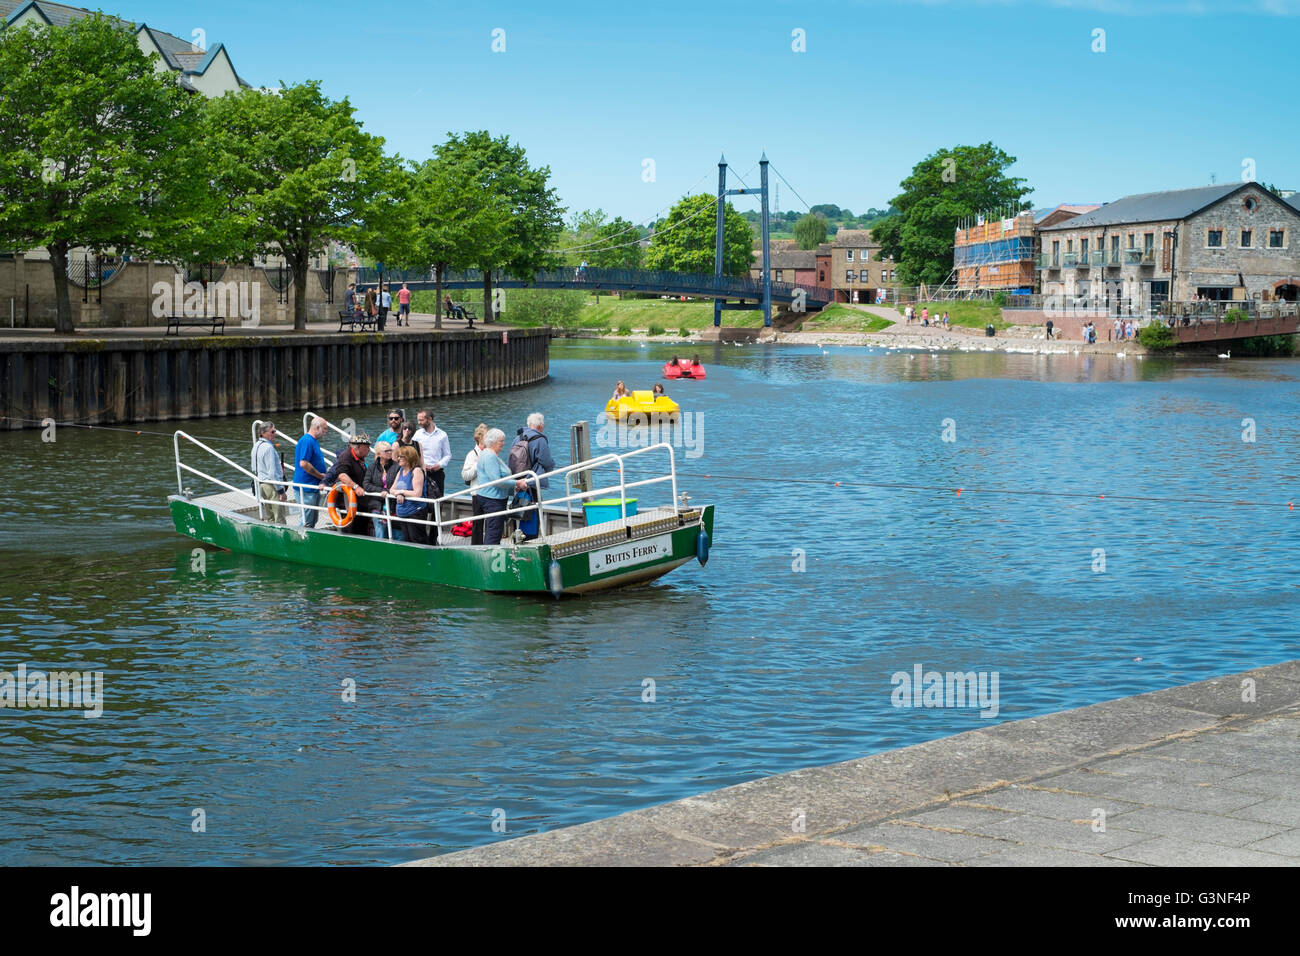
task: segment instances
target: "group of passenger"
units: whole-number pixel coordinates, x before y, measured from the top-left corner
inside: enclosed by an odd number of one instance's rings
[[[429,545],[440,544],[439,533],[430,504],[414,499],[442,499],[452,450],[446,432],[436,426],[432,409],[421,409],[412,423],[401,408],[388,412],[385,429],[373,443],[366,433],[358,433],[337,451],[334,463],[327,467],[321,443],[330,425],[318,416],[295,446],[292,491],[300,528],[316,528],[320,507],[336,485],[344,485],[356,498],[356,515],[342,532]],[[511,499],[516,507],[537,501],[549,483],[544,474],[555,469],[541,412],[529,416],[505,459],[505,432],[481,423],[474,431],[474,443],[459,473],[466,486],[482,485],[472,497],[471,544],[500,544]],[[273,523],[287,523],[290,502],[282,457],[274,446],[275,423],[263,422],[253,448],[252,466],[264,515]],[[519,515],[524,539],[538,537],[540,526],[536,510]],[[536,482],[510,479],[510,475],[529,470],[539,476]],[[445,507],[441,518],[451,516]]]

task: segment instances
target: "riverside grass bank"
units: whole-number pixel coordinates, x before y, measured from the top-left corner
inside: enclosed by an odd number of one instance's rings
[[[45,421],[105,425],[281,412],[311,407],[338,408],[357,405],[398,403],[493,391],[537,383],[549,377],[550,328],[480,331],[405,331],[378,333],[280,332],[184,337],[106,334],[99,337],[27,336],[0,338],[0,429],[40,428]]]

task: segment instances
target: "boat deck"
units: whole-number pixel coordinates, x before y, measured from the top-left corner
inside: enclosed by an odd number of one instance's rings
[[[601,546],[626,538],[641,538],[666,532],[680,526],[683,519],[698,518],[698,511],[681,513],[667,505],[644,510],[631,517],[587,526],[583,510],[567,511],[563,508],[543,508],[545,521],[552,532],[530,543],[549,545],[561,555]],[[226,512],[254,521],[260,521],[258,508],[247,495],[236,491],[193,498],[193,503],[201,507]],[[449,528],[444,528],[440,534],[440,547],[470,547],[471,538],[452,535]],[[452,502],[455,519],[464,520],[472,516],[469,502]],[[326,518],[313,530],[332,534],[336,531]],[[285,506],[289,510],[291,527],[296,523],[296,509],[290,501]]]

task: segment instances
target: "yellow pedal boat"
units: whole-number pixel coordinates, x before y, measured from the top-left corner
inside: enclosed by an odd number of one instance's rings
[[[645,415],[645,422],[657,421],[675,423],[679,420],[680,406],[665,395],[656,396],[651,390],[636,390],[631,395],[609,400],[605,410],[607,418],[611,420],[624,421],[633,415]]]

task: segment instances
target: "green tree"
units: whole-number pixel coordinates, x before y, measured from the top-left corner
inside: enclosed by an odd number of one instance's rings
[[[674,205],[666,219],[658,222],[645,258],[647,269],[712,274],[714,270],[716,231],[716,198],[705,193],[684,198]],[[752,260],[753,233],[743,216],[728,202],[725,207],[723,272],[727,275],[742,276],[748,274]]]
[[[892,215],[872,223],[871,229],[872,240],[880,245],[879,258],[883,260],[890,258],[899,259],[902,253],[901,240],[901,217],[897,215]]]
[[[495,268],[522,280],[530,280],[537,271],[558,265],[561,260],[555,246],[562,232],[564,208],[559,202],[554,189],[549,186],[550,170],[548,166],[530,167],[523,146],[511,144],[507,136],[493,137],[486,130],[451,136],[440,152],[451,150],[461,153],[463,161],[477,170],[473,180],[483,190],[502,199],[509,210],[508,222],[495,234],[478,232],[470,264],[483,272],[483,315],[492,316],[491,273]]]
[[[952,269],[955,228],[960,219],[986,210],[1021,206],[1032,190],[1024,185],[1025,179],[1005,176],[1004,170],[1016,159],[989,142],[976,146],[962,146],[940,149],[914,166],[911,175],[900,184],[902,192],[890,202],[898,210],[899,224],[897,245],[900,277],[905,284],[938,284],[946,279]],[[872,230],[879,239],[878,224]]]
[[[598,244],[589,250],[587,259],[594,267],[632,269],[640,268],[643,254],[640,231],[635,225],[619,216],[599,228],[594,235],[593,242]]]
[[[436,149],[434,157],[424,162],[417,170],[414,208],[417,222],[417,258],[423,268],[432,267],[435,277],[435,328],[441,328],[443,300],[442,284],[447,271],[458,271],[502,260],[509,253],[512,210],[509,196],[493,187],[491,174],[481,165],[479,152],[467,147],[462,137],[449,133],[447,141]],[[485,301],[484,317],[491,314]]]
[[[0,31],[0,235],[0,244],[25,249],[43,246],[50,254],[56,297],[56,332],[74,332],[68,285],[68,251],[79,245],[124,253],[150,253],[163,246],[187,216],[184,206],[202,190],[183,188],[190,180],[185,145],[197,124],[197,104],[178,86],[170,72],[158,72],[139,47],[133,33],[99,14],[74,20],[65,27],[34,25]]]
[[[809,213],[800,218],[793,227],[794,237],[801,250],[813,250],[821,243],[826,241],[828,223],[824,217],[818,214]]]
[[[382,139],[363,132],[347,99],[335,102],[326,98],[315,80],[273,93],[245,89],[210,102],[205,147],[211,149],[216,163],[216,189],[235,198],[232,216],[257,254],[283,254],[294,280],[294,330],[306,331],[307,276],[311,258],[324,252],[330,239],[351,244],[379,227],[381,217],[395,208],[403,185],[400,160],[384,155]]]

